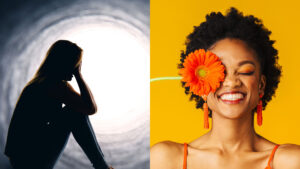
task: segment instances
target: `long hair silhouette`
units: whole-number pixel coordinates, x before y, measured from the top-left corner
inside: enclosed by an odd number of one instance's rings
[[[20,95],[13,113],[9,128],[5,150],[5,154],[10,158],[10,161],[14,169],[22,169],[26,168],[37,169],[52,169],[63,150],[71,133],[74,137],[96,169],[107,169],[109,168],[104,159],[103,154],[97,141],[93,130],[89,120],[88,115],[96,113],[96,104],[92,94],[81,73],[82,55],[82,49],[72,42],[65,40],[59,40],[50,47],[44,59],[33,78],[27,84]],[[77,93],[67,81],[71,80],[74,74],[81,93]]]
[[[41,64],[36,73],[34,77],[29,83],[30,84],[36,82],[41,82],[48,79],[63,79],[68,78],[68,76],[72,75],[74,69],[81,63],[82,59],[82,49],[74,43],[71,42],[66,40],[58,40],[51,46],[47,52],[46,56],[44,60]]]

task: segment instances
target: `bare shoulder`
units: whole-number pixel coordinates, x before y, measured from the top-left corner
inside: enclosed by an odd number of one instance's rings
[[[158,143],[151,147],[150,152],[150,168],[153,169],[162,169],[160,168],[169,169],[178,169],[183,163],[183,144],[178,143],[169,141],[166,141]]]
[[[299,145],[291,144],[283,144],[281,145],[280,145],[274,157],[274,168],[278,168],[293,169],[299,169],[300,167],[300,147]]]

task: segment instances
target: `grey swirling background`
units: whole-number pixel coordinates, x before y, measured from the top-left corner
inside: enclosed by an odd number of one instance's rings
[[[52,43],[66,31],[71,29],[79,25],[91,23],[110,22],[114,24],[123,23],[130,25],[149,41],[149,0],[49,0],[45,1],[37,0],[9,0],[4,1],[0,1],[0,19],[1,23],[0,32],[0,132],[0,169],[11,169],[7,157],[3,154],[9,122],[17,99],[22,89],[26,83],[32,76],[36,69],[36,65],[41,62],[41,57]],[[135,127],[125,132],[109,134],[95,133],[105,155],[105,159],[116,169],[149,169],[149,110],[145,110],[143,119],[137,119]],[[74,139],[71,137],[61,157],[57,163],[55,169],[84,169],[92,168],[91,164]]]

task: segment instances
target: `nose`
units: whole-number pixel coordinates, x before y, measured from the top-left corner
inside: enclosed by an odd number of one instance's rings
[[[236,75],[232,73],[227,73],[229,74],[226,74],[223,84],[224,88],[225,87],[233,88],[240,87],[242,83],[238,76],[239,75]]]

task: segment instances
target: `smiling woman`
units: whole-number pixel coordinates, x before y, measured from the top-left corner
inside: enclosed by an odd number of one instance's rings
[[[266,82],[266,76],[261,73],[261,67],[256,55],[253,50],[248,48],[244,41],[237,39],[226,38],[219,41],[213,46],[209,50],[219,56],[226,68],[226,77],[223,83],[221,88],[216,92],[214,94],[210,94],[208,98],[208,104],[214,116],[221,116],[233,119],[241,118],[243,114],[247,114],[247,119],[252,119],[253,114],[249,113],[249,110],[254,110],[258,103],[259,99],[259,95],[264,95],[264,93]],[[219,122],[214,120],[215,125],[221,124]],[[244,123],[243,121],[240,122]]]
[[[187,37],[186,46],[186,50],[181,53],[181,58],[179,66],[181,70],[186,68],[187,63],[198,67],[190,70],[190,74],[197,75],[190,78],[183,77],[182,85],[185,89],[185,93],[191,96],[191,100],[196,101],[196,107],[206,109],[206,101],[212,120],[212,125],[211,130],[202,136],[188,143],[181,144],[179,143],[168,141],[157,143],[151,149],[151,160],[150,165],[151,169],[156,169],[160,168],[169,169],[177,168],[189,169],[204,168],[208,169],[225,168],[262,169],[281,168],[296,169],[300,167],[300,145],[284,144],[280,145],[270,141],[256,133],[254,129],[254,114],[257,113],[257,121],[258,125],[262,125],[262,110],[272,98],[278,85],[281,72],[281,68],[277,63],[277,51],[273,46],[274,41],[269,38],[271,32],[265,28],[260,20],[252,15],[245,16],[234,8],[230,8],[225,16],[224,14],[212,12],[206,16],[206,21],[195,27],[193,32]],[[197,53],[199,49],[207,50],[216,55],[225,67],[225,78],[216,91],[212,90],[207,96],[201,92],[204,87],[209,88],[212,83],[202,86],[201,77],[202,79],[204,74],[198,71],[202,65],[198,66],[197,63],[202,61],[206,63],[218,64],[208,57],[203,61],[204,57],[188,60],[191,53]],[[189,80],[199,81],[196,87],[188,85]],[[286,159],[289,159],[288,164]]]

